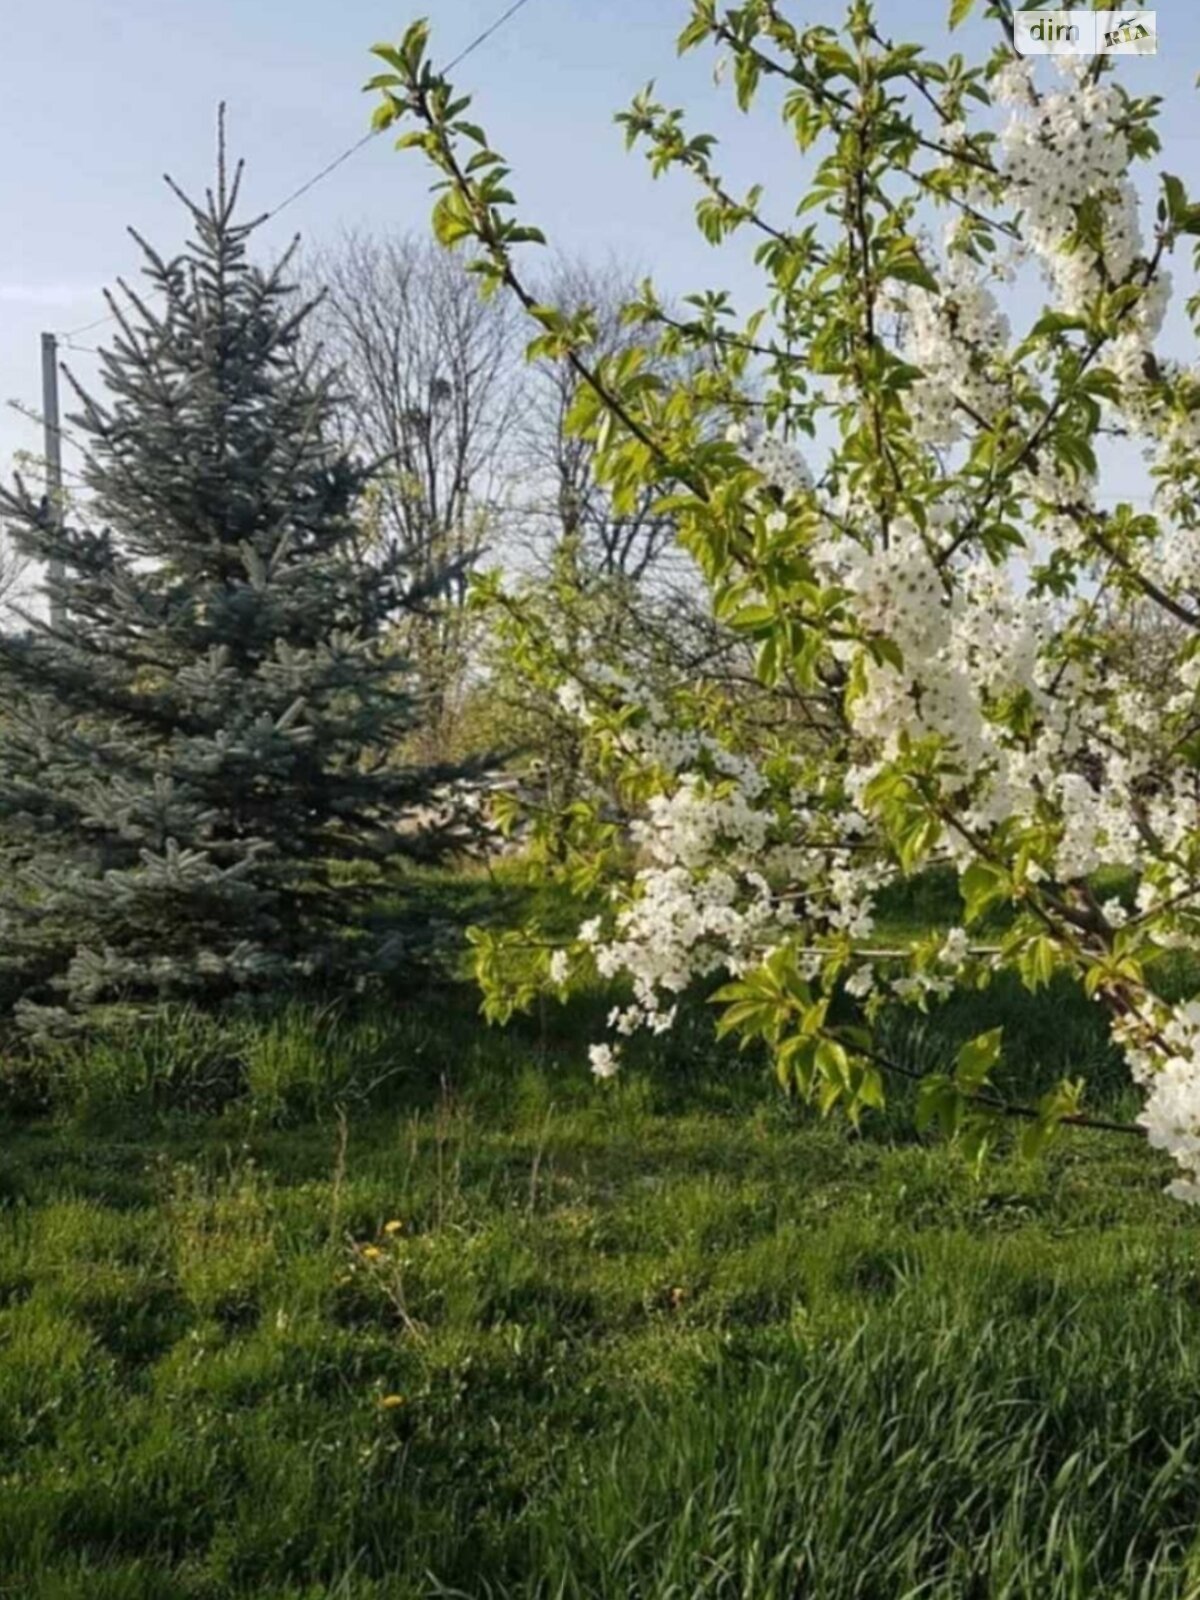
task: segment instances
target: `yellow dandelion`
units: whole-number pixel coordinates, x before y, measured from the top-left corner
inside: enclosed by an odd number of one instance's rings
[[[395,1409],[403,1406],[405,1402],[403,1396],[393,1393],[382,1397],[379,1403],[382,1408],[387,1409]]]
[[[392,1236],[402,1231],[404,1225],[402,1221],[394,1218],[386,1223],[383,1230],[387,1234]]]
[[[380,1258],[382,1254],[381,1250],[377,1247],[372,1245],[364,1247],[361,1252],[364,1257],[369,1260],[374,1260]]]

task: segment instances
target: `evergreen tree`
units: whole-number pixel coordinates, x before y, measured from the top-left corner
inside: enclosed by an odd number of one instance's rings
[[[264,272],[247,255],[254,224],[235,219],[241,168],[227,181],[222,141],[217,187],[199,206],[177,189],[195,229],[184,253],[167,260],[139,238],[150,294],[126,286],[111,302],[119,331],[103,358],[104,398],[79,394],[86,497],[64,518],[20,483],[0,493],[0,513],[21,549],[57,572],[48,585],[53,622],[32,615],[0,641],[7,700],[0,730],[0,959],[27,1023],[46,1026],[105,1002],[214,996],[367,963],[368,952],[354,930],[361,896],[338,863],[434,850],[458,836],[454,820],[423,824],[458,771],[402,764],[396,752],[419,716],[388,622],[434,597],[414,590],[395,558],[365,564],[357,555],[359,502],[371,474],[331,444],[332,380],[301,354],[300,330],[310,310],[285,281],[288,257]]]

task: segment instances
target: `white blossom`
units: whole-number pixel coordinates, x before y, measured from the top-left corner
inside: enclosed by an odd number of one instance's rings
[[[614,1047],[601,1043],[592,1045],[589,1049],[589,1060],[592,1072],[599,1079],[608,1079],[614,1077],[620,1069],[619,1051]]]

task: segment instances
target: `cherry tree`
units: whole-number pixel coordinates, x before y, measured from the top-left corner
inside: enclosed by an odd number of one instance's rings
[[[717,985],[721,1031],[768,1044],[782,1079],[825,1110],[879,1107],[894,1063],[874,1027],[885,1005],[919,1005],[1012,968],[1033,988],[1067,970],[1105,1010],[1145,1100],[1137,1129],[1088,1114],[1083,1080],[1068,1081],[1029,1107],[1004,1097],[1000,1032],[983,1033],[920,1086],[919,1113],[983,1153],[1004,1119],[1019,1118],[1031,1149],[1071,1122],[1143,1132],[1178,1164],[1174,1195],[1200,1201],[1200,1002],[1175,1003],[1160,981],[1167,951],[1200,951],[1200,364],[1180,348],[1200,306],[1181,306],[1170,355],[1159,346],[1175,262],[1200,220],[1178,177],[1152,174],[1158,106],[1112,56],[1027,60],[1016,53],[1010,0],[986,5],[996,45],[976,64],[887,38],[866,0],[853,0],[841,29],[796,26],[781,0],[693,0],[679,46],[715,50],[721,79],[743,110],[777,118],[794,151],[774,184],[735,194],[721,173],[717,143],[647,89],[619,119],[656,174],[684,172],[698,185],[697,224],[714,245],[752,238],[763,299],[746,313],[724,291],[702,291],[669,311],[650,283],[625,308],[642,337],[606,358],[594,349],[595,318],[538,303],[524,259],[543,236],[518,217],[507,166],[431,57],[424,23],[379,55],[377,126],[406,125],[399,144],[421,150],[440,175],[433,227],[444,246],[467,248],[484,292],[511,294],[536,326],[530,352],[568,362],[580,380],[573,418],[617,507],[653,491],[703,575],[716,619],[753,644],[762,688],[786,691],[793,711],[765,732],[741,716],[738,699],[700,679],[650,690],[617,667],[545,657],[598,787],[624,809],[576,803],[565,873],[604,907],[564,945],[533,927],[477,937],[477,965],[494,1016],[594,972],[626,980],[631,995],[591,1054],[598,1076],[617,1071],[624,1036],[671,1025],[679,995],[706,974]],[[896,948],[876,938],[876,900],[887,884],[940,863],[958,874],[964,926]],[[1143,451],[1149,510],[1105,491],[1101,460],[1116,439]],[[1120,868],[1129,891],[1101,900],[1093,886],[1100,868]],[[1154,674],[1130,640],[1154,638]],[[972,12],[972,0],[953,0],[952,25]]]

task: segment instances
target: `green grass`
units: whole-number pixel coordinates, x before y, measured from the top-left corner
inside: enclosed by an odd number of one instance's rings
[[[953,1149],[915,1138],[903,1101],[856,1136],[815,1122],[779,1097],[761,1064],[716,1048],[699,1011],[674,1039],[645,1043],[626,1080],[596,1086],[581,1063],[600,997],[500,1033],[482,1029],[465,990],[360,1013],[295,1009],[265,1020],[182,1017],[42,1062],[36,1082],[17,1082],[0,1153],[0,1595],[61,1600],[476,1596],[585,1600],[964,1599],[1181,1600],[1200,1595],[1200,1246],[1194,1215],[1163,1197],[1164,1165],[1136,1141],[1074,1135],[1033,1165],[1002,1159],[975,1181]],[[1067,989],[1035,999],[1004,985],[919,1027],[895,1024],[893,1047],[932,1067],[968,1032],[1001,1020],[1015,1042],[1010,1088],[1028,1093],[1086,1057],[1108,1105],[1124,1093],[1092,1008]]]

